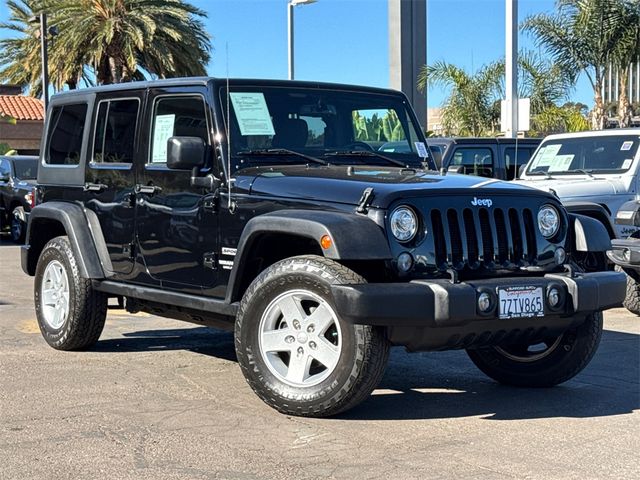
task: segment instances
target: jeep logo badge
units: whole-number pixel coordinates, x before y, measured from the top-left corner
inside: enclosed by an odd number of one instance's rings
[[[489,208],[491,207],[493,203],[491,199],[479,199],[475,197],[474,198],[471,202],[470,202],[472,206],[485,206]]]

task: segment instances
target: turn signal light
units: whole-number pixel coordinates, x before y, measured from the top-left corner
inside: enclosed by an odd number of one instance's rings
[[[323,249],[326,250],[332,247],[332,240],[330,236],[328,235],[323,235],[320,240],[320,244]]]

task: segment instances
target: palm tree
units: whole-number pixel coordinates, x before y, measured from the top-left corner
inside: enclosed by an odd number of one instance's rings
[[[49,13],[50,23],[56,25],[60,32],[50,49],[50,73],[53,83],[60,88],[64,84],[73,89],[83,79],[89,83],[107,84],[146,78],[203,75],[210,58],[211,45],[202,20],[206,16],[205,12],[181,0],[8,0],[11,16],[9,25],[0,25],[19,33],[19,37],[0,41],[0,57],[10,59],[0,72],[0,80],[30,87],[32,95],[39,95],[39,68],[40,64],[36,26],[29,23],[29,17],[44,10]]]
[[[40,46],[38,38],[39,32],[39,26],[29,21],[36,14],[35,1],[21,1],[7,0],[7,6],[9,13],[9,22],[0,22],[0,29],[5,29],[17,34],[17,37],[0,39],[0,62],[0,81],[16,85],[29,86],[32,95],[37,96],[41,95],[41,71]]]
[[[210,59],[210,42],[201,19],[207,16],[205,12],[181,0],[52,0],[52,6],[56,14],[56,21],[61,33],[58,43],[60,49],[73,57],[82,58],[84,63],[93,66],[99,84],[117,83],[143,77],[145,72],[158,77],[204,75],[206,65]]]
[[[602,93],[604,71],[617,44],[623,36],[625,27],[620,20],[620,12],[617,4],[622,0],[557,0],[558,11],[555,15],[539,14],[528,17],[523,24],[523,28],[535,34],[540,45],[544,46],[558,65],[575,79],[583,71],[592,85],[595,104],[592,117],[592,128],[603,129],[605,120]]]
[[[450,93],[443,106],[442,115],[445,133],[449,135],[478,136],[494,133],[499,119],[499,108],[496,112],[496,104],[501,97],[501,81],[504,74],[504,66],[499,62],[491,63],[473,74],[469,74],[459,67],[440,60],[432,65],[426,65],[421,68],[418,77],[418,88],[423,91],[428,86],[443,86],[450,89]]]
[[[631,105],[629,101],[628,90],[630,67],[632,62],[640,61],[640,2],[636,1],[622,0],[618,2],[620,21],[624,28],[622,37],[618,43],[613,53],[613,64],[618,70],[619,83],[618,110],[621,128],[629,126],[633,113]]]

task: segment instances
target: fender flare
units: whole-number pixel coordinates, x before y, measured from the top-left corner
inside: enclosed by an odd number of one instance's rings
[[[369,217],[350,213],[292,209],[264,214],[253,218],[246,224],[239,241],[227,291],[227,301],[231,302],[237,297],[246,263],[255,242],[263,233],[277,233],[300,236],[314,240],[319,244],[320,240],[326,234],[333,240],[331,246],[323,251],[325,257],[336,260],[388,260],[392,258],[390,247],[382,229]]]
[[[80,276],[85,278],[98,279],[106,278],[113,275],[112,265],[98,219],[93,211],[87,210],[78,204],[67,202],[52,201],[35,206],[30,213],[26,238],[26,247],[23,253],[23,270],[30,275],[35,274],[35,267],[43,245],[38,249],[32,248],[39,244],[37,240],[38,234],[38,223],[42,220],[52,220],[61,224],[65,230],[77,261]]]
[[[576,214],[569,214],[570,228],[572,239],[573,247],[576,251],[589,252],[605,252],[611,249],[611,239],[606,227],[598,220],[588,216]]]
[[[611,240],[616,237],[614,224],[611,218],[611,214],[603,205],[593,202],[583,202],[572,201],[568,202],[563,202],[563,205],[569,214],[572,214],[594,218],[592,215],[588,215],[587,212],[598,212],[600,218],[596,218],[601,224],[602,222]]]

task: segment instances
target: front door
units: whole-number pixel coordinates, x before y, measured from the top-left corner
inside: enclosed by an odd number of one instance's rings
[[[97,97],[96,102],[95,115],[93,121],[94,126],[90,136],[89,160],[87,164],[84,203],[89,211],[87,216],[95,215],[108,250],[114,272],[118,274],[126,274],[132,271],[134,250],[135,212],[134,192],[135,182],[134,160],[139,154],[138,139],[144,92],[123,92],[121,96]]]
[[[212,287],[216,281],[217,217],[212,193],[191,185],[191,172],[167,169],[167,140],[173,136],[201,137],[207,146],[211,145],[211,120],[206,101],[206,89],[194,88],[185,90],[159,89],[150,91],[148,102],[148,155],[139,172],[139,182],[137,198],[137,234],[141,253],[147,270],[153,279],[168,287],[183,290],[196,291],[201,287]],[[212,164],[211,148],[207,147],[206,171]]]

